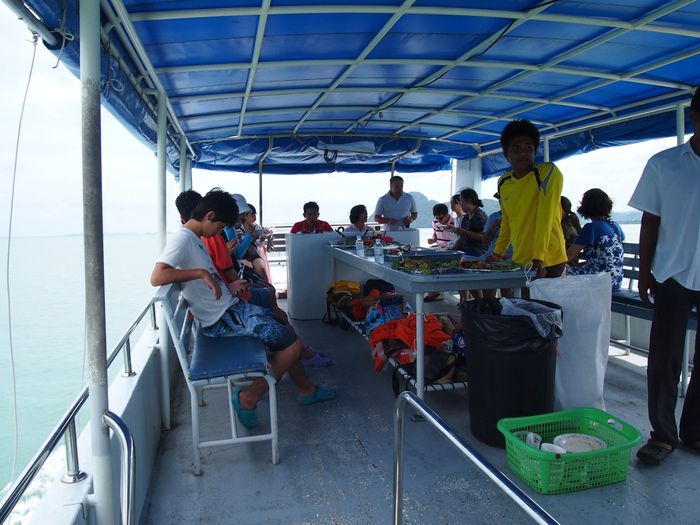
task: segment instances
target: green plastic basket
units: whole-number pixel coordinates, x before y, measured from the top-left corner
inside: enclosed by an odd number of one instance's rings
[[[508,465],[517,475],[536,491],[545,494],[555,494],[601,486],[621,481],[626,478],[629,464],[631,449],[642,441],[640,432],[629,424],[603,411],[592,408],[580,408],[528,417],[500,419],[496,427],[505,436]],[[551,442],[557,435],[567,433],[582,433],[591,435],[604,441],[609,447],[591,452],[557,454],[536,449],[529,446],[514,434],[522,431],[538,433],[544,442]]]

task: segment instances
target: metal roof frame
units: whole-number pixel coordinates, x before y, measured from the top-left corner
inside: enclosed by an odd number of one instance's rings
[[[194,160],[194,167],[227,169],[216,149],[264,137],[369,137],[420,140],[421,147],[412,156],[440,154],[423,149],[428,144],[463,145],[464,151],[449,150],[460,159],[497,152],[501,124],[514,118],[527,118],[539,127],[543,135],[552,141],[585,128],[595,129],[673,109],[686,102],[700,77],[694,70],[700,56],[700,8],[697,0],[621,0],[612,6],[597,0],[582,5],[573,0],[546,1],[506,0],[496,8],[483,8],[478,2],[465,0],[463,7],[450,0],[385,0],[386,5],[343,2],[315,5],[318,0],[261,0],[258,5],[221,7],[212,2],[190,0],[143,3],[127,0],[100,0],[103,13],[102,45],[138,99],[151,120],[155,115],[159,91],[166,96],[170,143],[167,151],[173,168],[179,165],[178,145],[184,142]],[[324,23],[335,24],[345,16],[370,17],[363,34],[339,33],[338,41],[354,37],[355,53],[334,56],[332,47],[328,53],[295,53],[295,49],[269,48],[268,38],[295,38],[294,44],[323,33]],[[25,0],[25,4],[53,31],[63,2],[73,6],[77,0]],[[224,39],[243,39],[243,62],[207,43],[209,27]],[[531,46],[534,61],[491,51],[511,43],[511,35]],[[621,66],[594,53],[620,41],[629,55]],[[149,143],[153,139],[149,123],[122,111],[123,120]],[[454,56],[424,48],[430,35],[437,35],[456,45]],[[415,42],[421,52],[414,56],[393,42],[399,35]],[[171,52],[167,45],[178,40],[177,28],[194,28],[192,35],[180,41],[181,49]],[[127,97],[112,93],[107,102],[118,114]],[[253,161],[274,163],[276,151],[271,145]],[[638,39],[660,44],[646,53],[632,49]],[[538,37],[556,52],[536,58]],[[397,156],[397,170],[410,167],[411,153]],[[543,84],[543,75],[555,75],[557,90]],[[239,20],[239,34],[228,31],[229,20]],[[408,71],[395,82],[391,70]],[[630,92],[630,98],[614,96],[617,91]],[[297,31],[297,22],[315,20]],[[454,24],[442,32],[441,21]],[[543,37],[536,32],[542,27],[548,28]],[[295,72],[306,72],[297,83]],[[572,37],[565,31],[574,28]]]

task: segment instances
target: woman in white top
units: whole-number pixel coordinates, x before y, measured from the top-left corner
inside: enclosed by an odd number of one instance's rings
[[[368,217],[368,212],[365,206],[360,204],[352,207],[350,211],[349,218],[351,225],[346,228],[344,232],[357,233],[362,235],[373,232],[372,228],[366,225]]]

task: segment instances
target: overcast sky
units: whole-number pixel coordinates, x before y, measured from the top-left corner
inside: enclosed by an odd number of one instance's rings
[[[55,70],[56,58],[38,44],[37,57],[25,112],[19,150],[14,208],[13,235],[62,235],[82,232],[79,83],[61,64]],[[156,228],[156,162],[154,154],[130,134],[107,112],[103,110],[103,188],[105,227],[107,233],[153,232]],[[372,209],[377,198],[388,189],[387,174],[333,174],[297,176],[265,176],[265,223],[287,223],[300,218],[302,204],[307,200],[318,200],[322,217],[332,222],[343,222],[351,205],[362,202]],[[29,32],[4,4],[0,4],[0,32],[4,47],[3,73],[0,79],[0,115],[0,167],[2,174],[0,185],[0,237],[7,235],[13,161],[21,103],[27,81],[33,48]],[[675,145],[675,137],[619,148],[610,148],[557,162],[565,176],[564,193],[576,204],[587,189],[600,186],[611,195],[618,210],[628,209],[626,205],[647,159],[657,151]],[[246,195],[253,203],[258,204],[257,175],[221,173],[194,170],[194,188],[203,192],[216,185]],[[430,199],[445,200],[449,199],[451,179],[449,173],[406,176],[405,190],[422,192]],[[168,202],[172,203],[180,187],[169,174],[168,179]],[[483,184],[482,195],[488,197],[492,194],[495,180]],[[175,211],[169,211],[169,229],[176,227]]]

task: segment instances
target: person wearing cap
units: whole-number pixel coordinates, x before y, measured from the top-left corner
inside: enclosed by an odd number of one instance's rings
[[[700,207],[700,88],[696,88],[690,104],[690,120],[694,133],[687,143],[661,152],[651,157],[629,202],[630,206],[642,211],[639,251],[640,256],[638,286],[640,300],[650,305],[650,295],[654,300],[653,316],[650,337],[647,373],[648,391],[648,412],[652,429],[649,441],[636,452],[639,460],[648,464],[660,464],[681,442],[690,450],[700,454],[700,378],[697,373],[691,374],[678,429],[675,414],[688,318],[692,308],[700,312],[700,216],[697,211]],[[696,337],[693,364],[697,372],[700,352],[700,338]]]
[[[316,233],[320,233],[333,230],[330,224],[318,218],[320,209],[318,204],[313,201],[303,204],[303,212],[304,220],[298,222],[293,225],[290,233],[294,234],[299,233],[303,234]]]
[[[539,131],[529,120],[513,120],[506,125],[501,134],[501,143],[505,157],[513,169],[500,177],[497,184],[502,214],[501,229],[493,253],[487,260],[491,261],[502,259],[508,246],[512,244],[514,262],[523,266],[531,264],[534,277],[558,277],[562,275],[567,260],[564,238],[561,226],[561,195],[563,184],[563,176],[555,164],[549,162],[534,164],[540,138]]]
[[[252,268],[255,273],[266,283],[270,282],[265,262],[258,250],[257,239],[254,230],[255,215],[252,206],[248,204],[244,197],[239,194],[234,194],[239,210],[239,223],[236,229],[236,234],[239,240],[239,244],[234,249],[234,255],[238,261]]]

